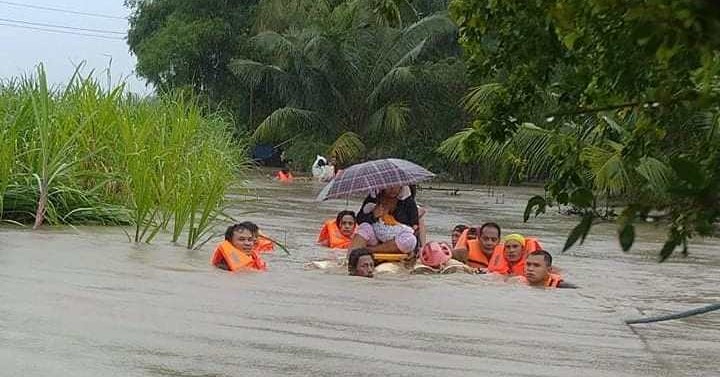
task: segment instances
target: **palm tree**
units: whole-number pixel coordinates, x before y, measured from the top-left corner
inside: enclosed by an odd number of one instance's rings
[[[637,113],[618,114],[606,113],[578,116],[565,121],[541,117],[544,128],[532,123],[520,123],[515,132],[503,141],[497,141],[488,135],[485,125],[494,120],[487,117],[487,109],[503,99],[503,88],[498,84],[487,84],[472,88],[463,101],[465,108],[477,118],[472,125],[444,141],[437,150],[452,162],[480,165],[483,170],[491,171],[491,176],[500,177],[509,185],[515,179],[537,176],[557,179],[559,175],[571,171],[575,172],[580,180],[576,185],[590,187],[595,198],[609,200],[620,197],[640,197],[649,195],[661,199],[667,195],[666,191],[673,174],[668,162],[659,160],[648,153],[638,156],[627,156],[622,152],[632,136],[632,131],[637,123]],[[553,108],[552,100],[548,100],[544,108]]]
[[[302,8],[306,14],[318,14],[300,27],[291,23],[283,25],[284,30],[267,30],[259,33],[251,40],[258,57],[253,60],[235,60],[230,69],[248,86],[256,90],[264,90],[281,105],[259,124],[254,133],[256,141],[318,140],[318,146],[344,163],[358,159],[368,150],[367,145],[396,137],[408,129],[412,112],[435,101],[443,101],[435,94],[429,95],[417,89],[429,85],[445,85],[439,78],[433,83],[433,75],[427,73],[433,69],[435,63],[453,54],[452,50],[445,47],[457,34],[456,25],[442,12],[421,19],[401,29],[379,24],[373,12],[373,1],[351,1],[332,6],[317,6],[313,8]]]

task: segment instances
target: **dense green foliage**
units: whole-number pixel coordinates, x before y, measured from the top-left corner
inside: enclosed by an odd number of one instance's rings
[[[138,57],[138,73],[161,88],[176,89],[188,86],[234,113],[239,134],[252,133],[258,142],[285,146],[288,157],[307,169],[317,153],[330,154],[345,164],[362,158],[392,155],[414,159],[431,167],[440,160],[433,147],[462,127],[463,111],[456,105],[465,89],[464,65],[457,42],[457,28],[446,14],[447,0],[354,0],[348,1],[272,0],[236,3],[221,1],[130,1],[133,12],[129,42],[131,49]]]
[[[583,213],[583,219],[570,235],[566,248],[587,235],[602,203],[620,197],[626,206],[619,218],[618,236],[624,250],[631,248],[635,233],[632,221],[657,209],[670,218],[667,242],[660,253],[664,260],[680,245],[687,252],[687,239],[696,234],[709,235],[720,215],[720,101],[720,11],[713,1],[671,0],[632,1],[590,0],[507,2],[488,0],[453,0],[450,11],[460,28],[461,42],[467,53],[468,69],[475,86],[465,99],[466,108],[476,117],[472,127],[459,133],[445,142],[441,150],[447,156],[462,162],[498,161],[516,167],[518,176],[547,175],[547,196],[531,199],[526,216],[544,211],[546,205],[570,204]]]
[[[208,99],[213,106],[224,106],[228,108],[247,108],[250,104],[248,92],[240,89],[240,85],[230,71],[228,65],[231,60],[243,55],[247,45],[247,38],[251,33],[257,0],[238,1],[216,0],[199,1],[187,0],[127,0],[125,4],[133,10],[128,35],[128,44],[138,61],[135,71],[162,92],[175,92],[181,89],[188,89]]]
[[[0,220],[21,223],[33,222],[36,228],[42,224],[131,224],[135,226],[134,240],[148,242],[161,230],[172,227],[173,241],[177,242],[184,232],[188,248],[197,244],[221,213],[225,194],[237,171],[242,149],[233,142],[227,123],[215,116],[204,116],[197,103],[179,96],[153,100],[142,100],[125,95],[123,85],[105,90],[94,79],[75,76],[65,88],[53,89],[48,87],[42,66],[36,76],[0,84]]]

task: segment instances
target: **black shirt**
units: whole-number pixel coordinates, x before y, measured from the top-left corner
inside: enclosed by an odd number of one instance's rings
[[[395,210],[391,214],[397,221],[411,227],[414,227],[419,224],[418,208],[413,195],[403,200],[398,200]],[[363,209],[367,203],[378,203],[378,199],[368,195],[362,204],[357,216],[357,223],[359,224],[367,222],[372,224],[377,221],[372,212],[365,214]]]

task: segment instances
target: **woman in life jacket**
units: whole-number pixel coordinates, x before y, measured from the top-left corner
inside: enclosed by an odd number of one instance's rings
[[[218,268],[230,271],[249,270],[253,270],[262,271],[266,270],[266,264],[260,257],[256,249],[259,235],[259,229],[257,225],[251,222],[244,222],[227,227],[225,234],[225,240],[218,245],[215,250],[211,259],[211,263]]]
[[[326,221],[321,229],[316,242],[321,245],[332,248],[346,249],[349,247],[356,229],[356,219],[354,211],[345,210],[339,212],[335,219],[330,219]]]
[[[490,259],[488,267],[488,272],[504,275],[508,275],[523,276],[525,272],[525,262],[527,254],[540,248],[538,241],[529,237],[528,239],[519,234],[511,234],[503,238],[504,244],[502,249],[494,253]]]

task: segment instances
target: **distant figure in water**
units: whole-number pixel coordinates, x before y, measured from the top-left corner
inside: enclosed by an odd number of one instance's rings
[[[373,276],[374,267],[375,267],[372,253],[367,248],[359,248],[351,251],[348,257],[348,271],[350,276],[358,276],[372,278]]]
[[[280,182],[285,183],[292,183],[294,179],[294,178],[290,170],[289,166],[285,165],[281,170],[277,172],[276,177]]]
[[[527,255],[525,275],[519,279],[521,282],[533,287],[562,288],[577,288],[575,285],[565,282],[560,275],[551,272],[552,262],[552,256],[546,250],[537,250]]]
[[[457,246],[456,245],[458,241],[464,230],[468,228],[467,226],[462,224],[457,224],[453,229],[451,233],[451,245],[453,248]]]
[[[247,270],[266,270],[266,264],[260,257],[256,250],[257,240],[259,236],[259,229],[257,225],[251,222],[247,221],[241,223],[235,224],[228,227],[225,234],[225,240],[218,245],[211,259],[211,263],[218,268],[230,271]]]

